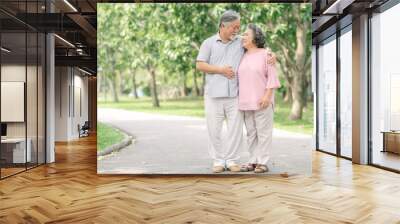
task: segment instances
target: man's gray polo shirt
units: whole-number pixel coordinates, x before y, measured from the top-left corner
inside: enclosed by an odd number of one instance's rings
[[[210,37],[203,42],[200,48],[199,53],[197,57],[197,61],[203,61],[211,65],[222,66],[232,66],[235,76],[233,79],[229,79],[222,74],[206,74],[205,96],[214,97],[236,97],[238,94],[238,82],[237,71],[242,57],[244,53],[244,51],[241,40],[238,36],[233,40],[227,43],[223,43],[218,33]]]

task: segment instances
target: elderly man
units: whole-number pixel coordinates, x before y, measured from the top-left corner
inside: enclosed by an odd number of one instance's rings
[[[226,169],[233,172],[240,172],[240,167],[238,164],[239,157],[238,153],[242,141],[243,121],[243,115],[238,106],[238,80],[236,74],[239,64],[244,53],[244,49],[242,45],[241,39],[238,35],[240,28],[240,16],[236,11],[228,10],[221,17],[219,25],[219,32],[205,40],[201,46],[197,57],[196,68],[201,71],[206,73],[205,100],[205,109],[208,133],[210,142],[209,147],[209,153],[213,160],[213,172],[218,173],[222,172]],[[225,118],[227,122],[228,134],[228,140],[225,152],[222,144],[221,131]],[[275,57],[274,57],[269,63],[275,63]]]

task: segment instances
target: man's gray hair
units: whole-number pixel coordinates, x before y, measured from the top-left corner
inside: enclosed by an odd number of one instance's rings
[[[238,12],[231,10],[226,10],[222,15],[220,19],[219,27],[221,27],[222,23],[225,26],[229,25],[232,22],[236,20],[240,19],[240,14]]]

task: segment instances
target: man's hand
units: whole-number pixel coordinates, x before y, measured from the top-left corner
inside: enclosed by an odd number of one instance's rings
[[[271,65],[277,64],[276,63],[276,57],[275,53],[272,52],[270,48],[267,48],[266,50],[268,55],[267,59],[267,63]]]
[[[220,73],[224,75],[229,79],[235,78],[234,77],[235,75],[233,70],[231,66],[224,66],[220,68]]]

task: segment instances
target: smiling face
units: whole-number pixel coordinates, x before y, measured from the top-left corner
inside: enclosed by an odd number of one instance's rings
[[[254,34],[252,30],[248,28],[242,35],[242,39],[243,47],[247,49],[254,47],[256,47],[255,43],[254,42]]]
[[[229,23],[223,24],[221,25],[220,30],[221,35],[222,35],[226,38],[230,40],[233,40],[235,36],[239,33],[240,29],[240,18]]]

